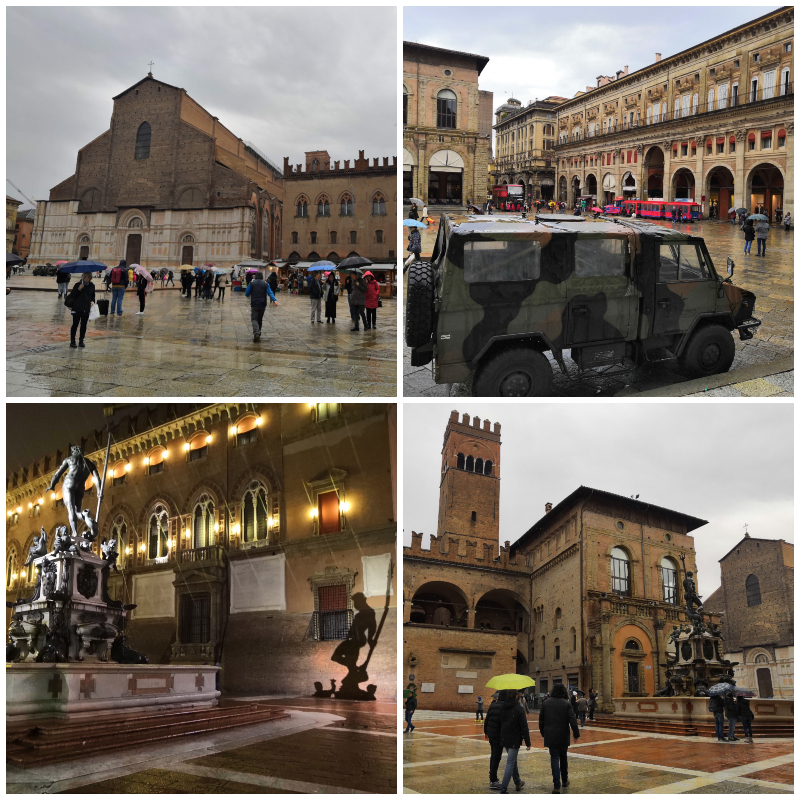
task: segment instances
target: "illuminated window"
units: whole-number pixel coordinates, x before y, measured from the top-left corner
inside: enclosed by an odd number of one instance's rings
[[[253,481],[245,492],[243,500],[242,520],[243,524],[243,542],[249,542],[268,539],[269,533],[269,494],[265,486],[259,481]]]
[[[169,519],[167,511],[163,505],[159,504],[155,508],[151,514],[148,523],[148,558],[153,559],[164,557],[168,555],[169,529]]]
[[[319,533],[324,535],[341,531],[341,520],[338,494],[335,490],[318,494],[318,509]]]
[[[316,420],[317,422],[336,417],[341,414],[341,403],[316,403],[315,406]]]
[[[215,543],[215,534],[214,527],[215,521],[213,500],[207,494],[203,494],[195,504],[193,514],[193,548],[202,548]]]
[[[150,453],[146,467],[146,474],[150,475],[155,474],[162,473],[164,469],[164,459],[166,450],[162,448],[158,448]]]

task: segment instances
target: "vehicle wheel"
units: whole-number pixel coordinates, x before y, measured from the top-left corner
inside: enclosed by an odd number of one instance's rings
[[[516,347],[502,351],[479,369],[473,382],[473,395],[478,396],[528,397],[535,396],[550,396],[552,389],[553,372],[547,359],[541,352],[525,347]]]
[[[406,328],[405,337],[407,346],[414,348],[422,346],[430,340],[433,332],[433,305],[435,286],[435,269],[429,262],[412,262],[408,274],[406,312]]]
[[[717,325],[710,325],[702,328],[694,333],[680,359],[681,366],[691,377],[702,377],[722,373],[728,371],[733,361],[735,353],[735,346],[733,338],[730,332],[721,326]]]

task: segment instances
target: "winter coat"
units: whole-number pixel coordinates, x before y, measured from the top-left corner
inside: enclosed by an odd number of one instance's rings
[[[484,710],[484,702],[482,698],[480,698],[476,701],[477,703],[477,711],[483,712]]]
[[[351,276],[347,275],[346,279],[345,277],[344,287],[348,294],[348,295],[352,295],[353,283]]]
[[[377,280],[373,278],[373,280],[367,283],[365,305],[366,308],[378,308],[380,291],[380,285]]]
[[[409,213],[409,219],[417,220],[419,219],[419,215],[417,210],[417,206],[413,203]]]
[[[278,280],[276,272],[270,272],[269,277],[268,275],[267,281],[274,294],[277,289],[278,285]]]
[[[407,711],[414,712],[417,707],[417,699],[416,695],[410,695],[406,700],[405,706]]]
[[[409,242],[407,250],[412,253],[421,253],[421,236],[419,228],[413,227],[409,234]]]
[[[598,707],[597,698],[598,697],[597,693],[591,692],[590,691],[588,705],[590,709],[594,709]]]
[[[746,222],[742,229],[744,233],[746,241],[751,241],[755,239],[755,230],[753,226],[752,222]]]
[[[586,712],[588,709],[588,702],[585,697],[580,697],[577,702],[578,712]]]
[[[722,697],[718,695],[714,695],[709,700],[709,711],[713,714],[720,714],[724,713],[724,701]]]
[[[562,698],[551,698],[544,702],[539,715],[539,729],[544,739],[544,747],[551,747],[559,750],[566,749],[570,744],[569,730],[571,727],[574,739],[581,737],[575,714],[569,702]]]
[[[351,300],[353,305],[364,306],[365,304],[367,288],[367,284],[362,276],[355,276],[352,282],[352,289]]]
[[[760,220],[755,228],[756,238],[759,239],[766,240],[769,233],[770,227],[767,221]]]
[[[523,740],[529,748],[531,744],[527,720],[524,710],[516,699],[497,701],[500,706],[500,718],[501,724],[500,739],[503,747],[516,749],[520,748]]]
[[[501,735],[501,705],[499,701],[495,700],[490,705],[486,713],[484,721],[484,733],[488,738],[491,743],[496,743],[500,741]]]
[[[725,714],[728,719],[738,719],[738,711],[736,702],[733,697],[724,697],[724,706]]]
[[[319,299],[322,295],[322,290],[318,280],[314,275],[309,275],[308,282],[308,289],[309,297],[313,299]]]
[[[744,719],[751,720],[754,718],[754,714],[749,705],[749,699],[740,696],[736,698],[736,706],[738,719],[746,720]]]
[[[248,285],[245,292],[245,296],[250,298],[251,308],[266,308],[267,302],[267,297],[270,296],[274,299],[267,282],[259,279],[253,279]]]
[[[95,299],[95,286],[91,281],[85,285],[82,280],[75,284],[69,294],[70,297],[74,298],[70,309],[77,314],[88,314]]]
[[[228,283],[228,278],[226,274],[221,274],[223,275],[218,276],[218,281],[217,285],[223,288],[227,287]]]
[[[57,284],[68,283],[70,282],[70,273],[64,271],[59,269],[59,270],[56,274],[56,280]]]
[[[147,279],[143,276],[137,274],[136,281],[136,286],[137,294],[144,295],[147,287],[148,283]]]

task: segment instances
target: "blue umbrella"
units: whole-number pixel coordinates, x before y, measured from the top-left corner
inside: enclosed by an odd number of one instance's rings
[[[768,217],[762,214],[753,214],[748,217],[748,219],[768,221]]]
[[[410,219],[405,219],[407,220],[403,220],[402,225],[406,227],[428,228],[427,226],[419,221]]]
[[[321,260],[314,263],[308,267],[307,271],[328,271],[332,269],[336,269],[336,264],[328,260]]]
[[[101,271],[109,268],[104,263],[88,260],[83,260],[62,264],[58,269],[67,273],[81,273]]]

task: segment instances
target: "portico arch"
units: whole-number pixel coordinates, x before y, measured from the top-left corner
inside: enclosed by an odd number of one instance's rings
[[[454,150],[442,149],[431,154],[429,161],[428,190],[428,205],[435,205],[448,204],[459,205],[462,201],[462,189],[465,164],[461,155]]]
[[[491,623],[491,629],[509,631],[526,632],[530,631],[530,617],[528,605],[524,599],[514,591],[506,589],[492,589],[482,595],[476,604],[476,621],[487,620]]]
[[[589,173],[586,177],[584,187],[585,189],[584,194],[589,195],[596,199],[597,195],[597,178],[593,173]]]
[[[687,199],[695,199],[695,180],[694,175],[691,170],[682,167],[676,171],[672,179],[673,198],[676,200]]]
[[[558,190],[558,197],[559,201],[567,203],[567,181],[565,176],[561,176],[559,179]]]
[[[417,161],[413,153],[407,148],[403,148],[403,199],[406,204],[414,194],[414,183]]]
[[[663,150],[657,146],[652,146],[646,151],[643,162],[643,168],[647,185],[647,199],[662,198],[664,194],[663,184],[665,160]]]
[[[735,178],[733,174],[726,166],[714,166],[706,175],[704,183],[704,193],[708,199],[708,209],[715,208],[718,216],[723,218],[727,216],[728,210],[736,204],[735,195]]]
[[[756,209],[767,216],[770,222],[774,221],[774,209],[783,207],[784,177],[782,170],[777,165],[767,161],[759,164],[751,169],[745,178],[745,194],[743,206],[748,208],[751,213],[756,213]]]
[[[571,187],[572,193],[571,198],[570,205],[574,206],[577,203],[581,193],[580,178],[577,174],[572,178]]]
[[[468,611],[469,605],[467,596],[461,588],[451,582],[443,581],[430,581],[419,587],[414,593],[411,606],[411,622],[421,624],[434,624],[453,627],[468,627]]]

